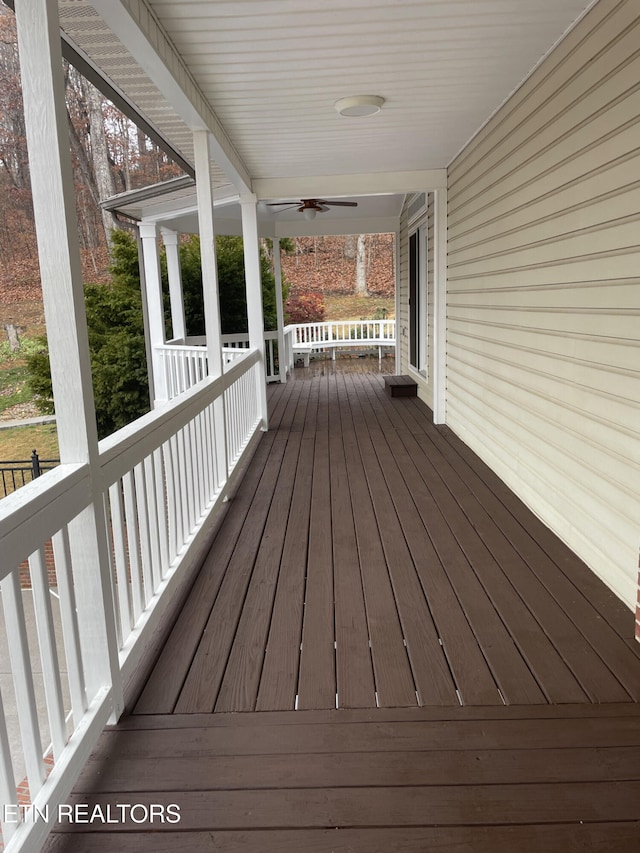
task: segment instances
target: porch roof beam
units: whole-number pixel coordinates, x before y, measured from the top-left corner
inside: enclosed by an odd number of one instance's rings
[[[146,206],[143,215],[144,220],[161,222],[167,219],[173,219],[185,215],[197,213],[198,209],[197,201],[197,197],[194,190],[194,195],[191,200],[182,199],[177,207],[175,201],[168,201],[164,202],[160,201],[156,204]],[[233,196],[221,198],[214,198],[213,206],[216,210],[239,202],[239,196],[236,192]]]
[[[446,188],[447,184],[447,174],[445,169],[417,171],[335,175],[255,178],[253,182],[254,192],[259,199],[282,198],[315,198],[368,195],[392,194]]]
[[[321,214],[316,219],[309,221],[300,216],[300,221],[286,221],[270,223],[265,223],[263,229],[265,233],[270,224],[275,236],[282,237],[313,236],[334,236],[352,234],[363,234],[386,233],[395,232],[399,227],[399,217],[376,217],[360,218],[330,219],[323,220]]]
[[[241,193],[252,193],[252,183],[250,173],[226,132],[193,78],[186,65],[167,36],[145,0],[91,0],[93,6],[106,24],[136,60],[184,122],[194,131],[208,130],[211,138],[210,145],[212,157]]]
[[[126,205],[129,205],[157,198],[161,198],[170,192],[195,187],[195,170],[192,176],[183,176],[165,181],[158,184],[151,185],[117,194],[100,202],[101,207],[107,210],[119,210]]]

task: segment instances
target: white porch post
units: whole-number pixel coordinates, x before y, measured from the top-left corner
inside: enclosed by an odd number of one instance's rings
[[[201,259],[205,329],[207,345],[208,372],[210,377],[219,377],[223,371],[218,275],[214,226],[213,199],[211,180],[211,167],[209,145],[209,133],[205,131],[195,131],[193,135]],[[216,462],[220,484],[227,480],[228,467],[225,404],[223,395],[214,403],[214,427],[216,435]]]
[[[284,333],[284,313],[282,283],[281,258],[280,249],[280,238],[274,236],[273,241],[273,264],[275,283],[275,291],[277,319],[279,376],[282,383],[286,382],[287,372],[287,366],[285,356]]]
[[[37,239],[61,463],[84,463],[90,466],[92,503],[69,526],[75,590],[87,694],[90,701],[102,687],[112,687],[114,718],[120,714],[123,705],[103,498],[100,488],[98,444],[76,216],[76,211],[65,98],[57,0],[19,0],[15,4],[25,118]]]
[[[161,276],[156,223],[140,222],[138,227],[143,249],[143,257],[147,311],[150,341],[153,376],[153,407],[158,403],[166,402],[168,398],[164,362],[157,347],[165,344],[165,326]]]
[[[179,236],[177,232],[164,228],[160,228],[166,251],[167,269],[169,287],[172,328],[172,335],[174,339],[181,340],[186,343],[186,330],[181,270],[179,252]]]
[[[257,391],[263,431],[268,429],[268,423],[264,345],[264,326],[260,261],[260,252],[257,219],[257,199],[254,195],[241,197],[242,226],[245,268],[246,296],[250,347],[259,349],[261,355],[260,368],[257,374]]]
[[[211,183],[211,170],[209,148],[209,135],[207,131],[195,131],[194,136],[194,152],[202,270],[205,326],[209,367],[209,376],[218,377],[223,373],[221,346],[221,325],[219,301],[219,289],[214,227],[213,198]]]
[[[446,424],[446,345],[447,341],[446,318],[447,286],[447,188],[442,188],[434,191],[434,364],[434,392],[433,419],[436,424]]]

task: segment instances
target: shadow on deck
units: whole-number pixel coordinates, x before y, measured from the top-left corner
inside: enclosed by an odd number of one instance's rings
[[[296,381],[270,389],[271,423],[229,508],[193,588],[129,716],[105,733],[72,798],[78,803],[179,805],[180,823],[62,825],[46,847],[50,851],[221,851],[235,853],[290,851],[470,851],[480,853],[640,849],[640,646],[633,641],[634,617],[449,429],[433,427],[428,409],[418,400],[386,398],[381,376],[326,364],[297,372]]]

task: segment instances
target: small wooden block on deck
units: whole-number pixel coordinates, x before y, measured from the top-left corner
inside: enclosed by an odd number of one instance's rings
[[[392,397],[413,397],[417,396],[417,384],[411,376],[407,375],[384,375],[385,389],[388,395]]]

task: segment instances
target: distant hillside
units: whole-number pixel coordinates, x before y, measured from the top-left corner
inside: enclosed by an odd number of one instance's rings
[[[318,292],[325,295],[354,293],[356,286],[356,234],[348,237],[304,237],[294,239],[295,252],[282,256],[283,273],[295,290]],[[372,295],[392,297],[395,289],[395,234],[372,234],[365,237],[365,266],[367,292]]]

